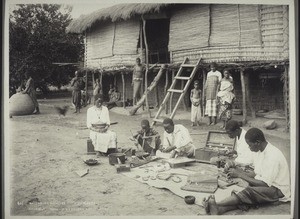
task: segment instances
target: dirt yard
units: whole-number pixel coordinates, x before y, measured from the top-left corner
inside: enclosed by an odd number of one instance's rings
[[[41,115],[34,115],[9,118],[9,128],[10,144],[5,148],[9,150],[10,184],[10,195],[11,215],[16,216],[34,215],[39,216],[58,216],[62,215],[85,216],[93,216],[108,215],[112,216],[129,215],[169,215],[188,216],[205,215],[204,209],[196,205],[187,205],[182,198],[175,195],[169,191],[150,187],[117,173],[114,167],[109,164],[107,157],[99,157],[100,165],[88,166],[82,160],[88,157],[95,157],[95,155],[86,155],[87,149],[86,143],[89,132],[85,127],[87,107],[83,109],[80,114],[73,114],[71,109],[65,117],[59,117],[53,106],[70,105],[70,99],[44,99],[40,101]],[[132,146],[132,142],[128,139],[131,135],[130,130],[134,132],[139,129],[139,125],[142,118],[148,118],[148,113],[141,111],[136,115],[131,117],[126,115],[126,111],[122,108],[115,108],[110,111],[111,122],[118,122],[118,124],[111,126],[111,130],[116,131],[118,138],[118,147],[127,148]],[[219,130],[218,126],[209,127],[204,123],[199,127],[190,127],[189,114],[185,112],[179,112],[174,123],[180,123],[188,127],[196,146],[202,148],[206,138],[206,134],[209,129]],[[278,121],[279,126],[277,130],[266,132],[268,140],[280,148],[290,163],[290,144],[289,135],[283,132],[284,121]],[[276,204],[243,212],[239,210],[231,212],[228,214],[251,215],[281,215],[290,213],[290,203],[285,204]],[[261,128],[262,123],[267,119],[258,119],[250,121],[250,125]],[[75,172],[89,167],[89,173],[81,179]],[[155,128],[162,133],[163,129],[160,125]]]

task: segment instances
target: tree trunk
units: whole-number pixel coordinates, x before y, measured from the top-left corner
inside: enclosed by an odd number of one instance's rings
[[[145,91],[143,95],[139,101],[138,101],[136,105],[134,105],[130,111],[129,112],[129,113],[131,116],[135,114],[137,111],[143,104],[146,99],[146,97],[148,94],[150,92],[155,88],[158,82],[167,66],[166,65],[162,65],[158,73],[152,82],[146,90],[145,88]]]

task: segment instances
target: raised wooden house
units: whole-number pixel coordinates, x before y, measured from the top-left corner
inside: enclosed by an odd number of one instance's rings
[[[288,75],[289,67],[289,26],[288,5],[204,4],[119,4],[81,17],[71,23],[68,28],[69,32],[85,34],[85,51],[84,70],[89,72],[98,73],[105,82],[103,88],[107,90],[108,83],[114,83],[118,86],[124,86],[124,98],[130,98],[132,94],[131,80],[132,68],[137,57],[141,58],[144,63],[169,63],[169,70],[160,82],[154,95],[149,96],[149,105],[157,105],[163,97],[175,71],[186,56],[192,62],[202,58],[202,64],[196,77],[204,82],[209,63],[215,62],[219,65],[217,70],[222,71],[225,67],[230,69],[235,82],[238,99],[234,106],[238,108],[243,108],[245,117],[247,113],[247,109],[251,109],[253,116],[255,111],[262,109],[270,110],[277,109],[285,109],[287,120],[289,112]],[[147,78],[150,82],[154,77],[155,71]],[[188,96],[185,101],[185,109],[189,104]]]

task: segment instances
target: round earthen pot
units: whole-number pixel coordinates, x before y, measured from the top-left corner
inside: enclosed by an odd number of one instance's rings
[[[13,95],[12,95],[9,100],[9,112],[11,116],[28,115],[32,114],[34,111],[35,107],[33,102],[31,98],[28,94],[17,93]]]

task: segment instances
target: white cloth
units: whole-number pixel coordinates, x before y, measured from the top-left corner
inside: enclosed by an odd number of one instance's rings
[[[263,152],[260,151],[255,153],[253,157],[254,169],[255,175],[256,173],[255,179],[263,181],[269,186],[273,186],[281,190],[285,197],[278,200],[282,201],[289,201],[291,193],[290,190],[290,179],[289,168],[286,160],[284,156],[280,150],[271,144],[269,142]]]
[[[105,153],[107,152],[108,148],[116,148],[117,137],[115,132],[108,130],[104,133],[101,133],[90,130],[90,139],[91,139],[95,149],[95,151],[99,151]],[[100,108],[93,106],[94,107],[90,107],[87,111],[87,127],[90,129],[92,126],[92,124],[105,124],[110,125],[110,121],[109,112],[107,107],[103,106]]]
[[[235,97],[235,96],[232,92],[234,88],[232,83],[231,81],[222,79],[220,86],[220,90],[217,94],[217,96],[221,98],[221,101],[224,105],[225,101],[228,103],[232,103],[232,101]]]
[[[207,77],[213,76],[217,76],[218,77],[218,81],[221,82],[222,78],[222,76],[221,72],[220,72],[216,70],[217,71],[212,72],[214,71],[210,71],[207,73]]]
[[[198,106],[194,106],[192,103],[191,108],[191,122],[195,122],[199,121],[197,122],[201,121],[202,114],[201,111],[201,107],[200,100],[201,102],[200,98],[192,98],[194,102],[200,103],[199,104]]]
[[[239,139],[237,136],[236,139],[236,145],[237,157],[235,160],[235,162],[240,163],[246,165],[253,164],[253,158],[254,152],[251,151],[247,143],[246,144],[245,136],[246,132],[244,129],[240,129],[242,130]]]
[[[165,131],[164,130],[163,141],[163,148],[166,148],[170,146],[174,146],[177,148],[183,147],[193,142],[191,137],[187,128],[180,124],[176,124],[175,126],[174,124],[174,130],[172,133],[168,133]]]

